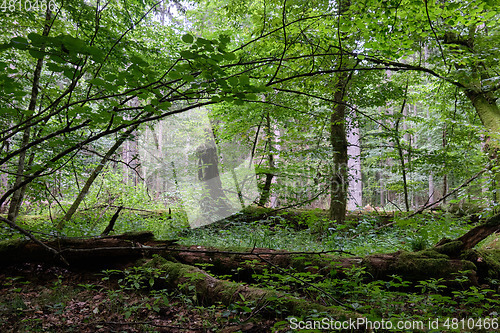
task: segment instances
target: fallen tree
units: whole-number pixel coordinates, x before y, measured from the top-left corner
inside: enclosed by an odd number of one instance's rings
[[[151,232],[143,232],[87,239],[60,238],[40,244],[29,240],[15,240],[0,242],[0,264],[4,265],[25,262],[43,262],[55,264],[61,263],[61,257],[71,266],[102,268],[107,266],[133,262],[141,258],[149,258],[154,254],[158,254],[172,261],[189,265],[201,264],[210,266],[211,271],[220,275],[232,275],[238,281],[251,281],[252,274],[262,272],[263,268],[288,269],[298,272],[308,271],[314,273],[327,274],[333,268],[341,274],[347,269],[353,267],[364,267],[374,279],[384,279],[396,274],[409,281],[417,281],[428,278],[449,278],[462,271],[469,270],[472,285],[482,282],[487,278],[499,279],[500,275],[499,262],[500,250],[476,250],[472,249],[478,242],[499,229],[500,216],[497,215],[455,240],[444,239],[432,248],[417,252],[398,251],[394,253],[369,255],[364,257],[334,255],[330,252],[291,252],[257,248],[226,251],[218,249],[196,246],[181,246],[172,241],[155,240]]]
[[[257,308],[279,308],[285,314],[301,316],[313,312],[321,312],[336,318],[356,318],[361,316],[356,310],[342,303],[310,282],[302,280],[296,272],[312,272],[318,279],[334,272],[338,278],[347,277],[352,267],[363,267],[372,279],[389,279],[396,274],[406,281],[419,281],[433,278],[446,280],[452,286],[455,275],[466,271],[471,285],[485,284],[489,279],[500,279],[500,250],[472,249],[482,240],[499,229],[500,215],[496,215],[455,240],[444,239],[432,248],[417,252],[400,251],[386,254],[376,254],[363,257],[347,256],[341,251],[319,252],[291,252],[257,248],[250,249],[226,250],[196,246],[182,246],[171,240],[155,240],[152,232],[142,232],[86,239],[70,238],[60,238],[43,242],[31,240],[13,240],[0,242],[0,265],[5,266],[28,262],[38,262],[80,268],[100,270],[112,267],[124,267],[128,265],[142,265],[160,270],[163,274],[155,285],[187,290],[194,293],[203,304],[229,304],[240,298],[255,304]],[[253,282],[254,274],[261,274],[265,269],[289,275],[303,285],[325,295],[320,303],[310,301],[292,295],[263,288],[251,287],[243,282]],[[232,281],[218,279],[209,274],[232,276]],[[210,272],[200,269],[196,265],[206,267]]]

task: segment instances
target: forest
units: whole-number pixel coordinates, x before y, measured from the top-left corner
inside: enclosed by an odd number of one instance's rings
[[[0,327],[6,332],[499,332],[500,292],[500,7],[496,0],[309,0],[0,0],[0,297]]]

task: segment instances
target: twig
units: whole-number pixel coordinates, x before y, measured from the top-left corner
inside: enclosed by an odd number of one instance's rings
[[[316,194],[315,196],[310,199],[305,200],[298,203],[275,209],[272,210],[265,214],[266,215],[272,214],[279,211],[284,210],[295,207],[304,205],[312,202],[322,195],[322,194],[326,193],[329,188],[329,186],[328,185],[325,189]]]
[[[407,217],[408,218],[412,217],[423,212],[424,210],[429,208],[439,203],[455,193],[464,187],[465,187],[480,176],[487,171],[491,170],[493,167],[493,165],[490,165],[477,173],[472,177],[467,180],[461,185],[457,187],[448,193],[438,200],[431,203],[429,203],[425,205]]]
[[[421,207],[420,209],[409,215],[405,218],[410,218],[417,215],[422,213],[425,210],[439,203],[455,193],[461,189],[465,187],[480,176],[485,172],[491,170],[493,167],[493,165],[490,165],[477,173],[462,184],[451,191],[438,200],[427,204]],[[374,230],[378,230],[392,225],[396,223],[396,221],[395,221],[388,223],[377,228]]]
[[[79,211],[84,211],[97,209],[100,208],[118,208],[122,206],[112,205],[100,205],[82,209]],[[127,207],[123,207],[124,210],[137,211],[153,213],[157,213],[157,211],[155,210],[150,210],[142,209]]]
[[[424,0],[425,6],[426,14],[429,24],[430,27],[433,33],[440,50],[441,55],[445,66],[447,67],[448,66],[447,63],[446,58],[444,54],[443,49],[440,42],[433,25],[429,14],[428,5],[428,0]]]

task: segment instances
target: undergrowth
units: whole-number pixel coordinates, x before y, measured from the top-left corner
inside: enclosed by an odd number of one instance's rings
[[[147,230],[153,232],[157,239],[178,239],[182,244],[230,248],[240,247],[247,248],[258,247],[294,251],[318,251],[343,250],[357,255],[404,250],[418,251],[431,246],[444,237],[453,239],[467,232],[472,226],[466,219],[453,217],[449,214],[428,214],[407,218],[403,215],[393,217],[394,226],[384,227],[378,214],[370,214],[350,217],[344,224],[337,224],[328,220],[322,210],[311,210],[284,212],[273,215],[268,214],[268,210],[260,210],[253,209],[236,215],[214,224],[195,229],[190,228],[185,214],[175,210],[169,214],[166,210],[146,211],[122,211],[113,232],[117,234],[125,232]],[[58,235],[68,237],[91,237],[100,235],[113,215],[115,210],[107,211],[86,211],[79,213],[59,232],[55,227],[58,219],[49,219],[45,216],[21,216],[18,220],[20,225],[32,231],[41,238]],[[0,239],[9,239],[23,237],[3,225],[0,229]],[[316,230],[320,224],[323,233]]]
[[[263,304],[236,298],[232,304],[202,304],[194,291],[194,286],[170,290],[160,284],[165,272],[140,266],[125,269],[105,270],[98,278],[74,280],[69,273],[58,274],[49,282],[34,282],[24,276],[4,276],[0,298],[0,323],[5,327],[14,327],[16,331],[107,331],[153,332],[163,329],[194,328],[216,332],[231,326],[243,331],[246,326],[266,331],[289,332],[291,321],[278,305]],[[467,220],[455,218],[448,214],[427,214],[409,218],[397,215],[387,221],[374,214],[351,216],[343,225],[328,221],[322,211],[292,211],[274,214],[268,211],[248,211],[211,225],[191,230],[183,213],[158,210],[154,211],[126,211],[121,214],[113,232],[118,234],[129,231],[149,230],[154,232],[157,239],[177,239],[181,244],[229,248],[250,248],[257,247],[295,251],[316,251],[343,250],[360,256],[378,252],[392,252],[398,250],[421,250],[431,246],[444,237],[455,238],[463,234],[473,226]],[[482,287],[467,285],[467,271],[452,278],[459,286],[462,282],[464,287],[451,289],[441,279],[430,279],[412,283],[394,275],[390,281],[372,280],[363,268],[353,268],[343,275],[332,269],[328,274],[295,271],[291,268],[277,271],[269,267],[252,276],[252,282],[256,287],[270,288],[328,306],[341,304],[348,309],[361,313],[371,320],[385,319],[426,321],[440,317],[443,324],[446,319],[497,318],[500,306],[499,281],[492,280]],[[87,211],[79,214],[60,232],[54,228],[55,222],[43,216],[23,216],[18,222],[42,237],[57,235],[69,237],[86,237],[100,235],[114,212]],[[309,316],[294,319],[311,321],[323,319],[327,314],[311,312]],[[7,229],[1,229],[3,239],[21,237]],[[225,280],[231,276],[219,276]],[[209,264],[204,269],[210,270]]]

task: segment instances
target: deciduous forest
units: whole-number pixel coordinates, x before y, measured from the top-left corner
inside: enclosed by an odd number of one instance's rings
[[[4,332],[491,332],[499,331],[500,289],[500,7],[496,0],[310,0],[0,0],[0,324]]]

